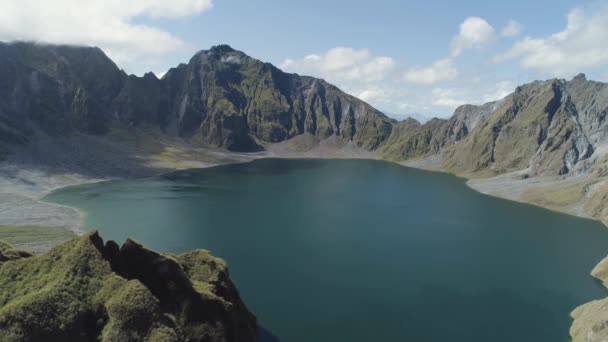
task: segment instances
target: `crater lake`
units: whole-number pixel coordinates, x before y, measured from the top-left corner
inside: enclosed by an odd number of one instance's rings
[[[175,254],[195,249],[206,249],[227,261],[231,275],[245,301],[265,330],[263,340],[268,341],[394,341],[569,342],[570,311],[588,301],[605,297],[607,292],[588,273],[608,252],[608,230],[600,223],[483,195],[468,188],[463,179],[446,174],[416,170],[385,162],[367,160],[263,159],[254,162],[175,172],[161,177],[104,182],[61,189],[46,196],[45,201],[80,208],[85,214],[84,229],[98,229],[103,237],[121,243],[129,236],[151,248]]]

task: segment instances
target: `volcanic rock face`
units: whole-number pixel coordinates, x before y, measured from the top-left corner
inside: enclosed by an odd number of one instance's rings
[[[496,102],[491,102],[480,106],[468,105],[464,105],[456,109],[453,116],[447,120],[437,119],[433,119],[422,125],[415,120],[410,119],[397,123],[391,135],[385,144],[384,143],[378,151],[384,158],[395,161],[401,161],[411,159],[426,157],[433,155],[441,154],[446,146],[454,145],[469,135],[477,126],[481,122],[496,109]]]
[[[334,86],[320,79],[285,73],[268,63],[264,63],[226,45],[220,45],[194,55],[188,63],[169,70],[160,81],[151,72],[141,77],[125,75],[99,48],[39,45],[25,43],[0,44],[0,155],[6,152],[6,144],[23,143],[40,135],[62,137],[80,133],[104,135],[116,128],[153,127],[170,137],[178,137],[197,146],[219,147],[237,151],[255,151],[270,143],[281,142],[306,133],[322,140],[335,137],[377,153],[386,159],[398,161],[442,155],[444,169],[460,174],[475,175],[493,175],[530,168],[530,175],[563,175],[581,172],[589,168],[588,159],[605,146],[608,138],[608,85],[588,80],[581,74],[570,81],[560,80],[538,81],[521,86],[503,100],[478,106],[466,105],[459,107],[449,120],[434,119],[423,125],[412,119],[397,123],[364,102],[342,92]]]
[[[493,102],[478,106],[466,105],[458,108],[453,116],[439,127],[435,121],[404,131],[395,128],[393,135],[381,149],[389,159],[402,160],[442,153],[444,161],[444,168],[456,173],[473,175],[477,173],[496,174],[531,168],[531,175],[560,175],[567,174],[581,166],[599,146],[606,144],[608,132],[606,117],[608,109],[608,85],[586,80],[582,74],[569,81],[561,80],[539,81],[518,87],[515,92],[498,102]],[[411,137],[422,134],[425,138],[415,144],[410,143]]]
[[[183,138],[197,145],[226,148],[237,151],[249,151],[261,149],[261,144],[282,141],[307,132],[323,139],[336,135],[367,149],[374,149],[390,136],[392,121],[379,111],[322,80],[285,73],[268,63],[263,63],[225,45],[196,53],[189,62],[172,69],[160,80],[150,72],[142,77],[126,76],[99,48],[39,45],[24,43],[0,44],[0,142],[24,142],[38,134],[64,137],[74,133],[106,134],[113,128],[127,128],[142,125],[158,127],[167,134]]]
[[[243,304],[236,288],[230,281],[225,263],[203,251],[196,251],[177,256],[164,255],[149,250],[129,239],[120,249],[112,240],[105,244],[95,232],[56,247],[46,254],[39,256],[23,255],[6,260],[0,259],[0,340],[5,341],[232,341],[257,341],[256,319]],[[3,247],[1,255],[5,255]]]
[[[26,140],[38,130],[52,136],[65,136],[77,131],[88,133],[106,133],[109,128],[109,115],[108,108],[121,89],[126,75],[97,48],[80,48],[64,46],[45,46],[23,43],[5,44],[0,42],[0,130],[3,140],[18,142]]]
[[[368,149],[373,149],[380,145],[390,134],[392,123],[386,116],[360,100],[346,94],[323,80],[284,73],[268,63],[263,63],[225,45],[197,53],[188,64],[170,70],[163,78],[169,97],[169,113],[168,126],[171,131],[177,130],[178,134],[191,137],[195,141],[214,146],[224,146],[234,150],[250,150],[256,148],[256,142],[278,142],[308,132],[324,140],[334,134]]]

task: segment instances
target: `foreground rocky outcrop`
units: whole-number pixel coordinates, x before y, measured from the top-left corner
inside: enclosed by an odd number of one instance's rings
[[[570,330],[570,334],[573,342],[602,342],[608,340],[608,298],[588,303],[579,307],[573,311],[571,315],[574,320]],[[592,276],[601,281],[603,285],[608,287],[608,257],[596,266],[592,272]]]
[[[0,262],[10,261],[15,260],[31,257],[33,255],[26,251],[15,248],[9,244],[2,241],[0,241]]]
[[[246,308],[229,276],[224,261],[199,250],[177,256],[160,254],[145,248],[137,242],[129,240],[121,247],[112,241],[104,243],[97,233],[93,232],[55,247],[46,254],[37,256],[15,251],[5,244],[0,244],[0,341],[228,341],[257,341],[256,319]]]

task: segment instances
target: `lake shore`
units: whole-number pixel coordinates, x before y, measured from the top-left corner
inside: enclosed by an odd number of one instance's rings
[[[193,147],[180,140],[170,140],[160,137],[156,140],[150,139],[150,132],[140,132],[126,138],[119,134],[111,138],[88,136],[78,136],[63,140],[49,139],[41,139],[24,146],[16,146],[5,160],[0,161],[0,226],[13,226],[64,227],[79,235],[83,234],[84,213],[76,208],[46,202],[42,199],[53,191],[67,187],[106,181],[157,176],[179,170],[210,167],[229,164],[246,162],[262,158],[353,158],[378,159],[371,153],[357,147],[352,143],[345,144],[336,137],[321,141],[311,135],[302,135],[289,141],[268,146],[266,151],[255,153],[240,153],[213,149]],[[40,251],[51,246],[31,244],[23,247]]]
[[[56,190],[67,187],[104,181],[156,176],[174,171],[195,168],[204,168],[234,163],[240,163],[262,158],[319,158],[380,159],[372,153],[357,147],[351,143],[345,143],[336,137],[321,141],[311,135],[302,135],[288,141],[266,146],[266,151],[255,153],[243,153],[192,147],[181,141],[158,140],[151,143],[147,133],[132,136],[125,140],[86,136],[80,136],[63,141],[42,140],[14,149],[9,157],[0,163],[0,226],[66,227],[78,235],[83,233],[84,214],[80,210],[43,201],[43,197]],[[533,191],[543,194],[552,189],[559,189],[577,184],[577,180],[528,178],[520,177],[524,170],[487,179],[470,179],[465,183],[476,191],[492,196],[535,205],[581,217],[601,220],[588,214],[579,200],[566,199],[563,203],[540,202],[538,198],[525,198]],[[403,166],[442,172],[440,155],[422,160],[398,163]]]
[[[608,179],[595,179],[587,175],[583,175],[567,177],[558,176],[550,177],[528,177],[528,168],[487,178],[472,178],[465,175],[455,175],[465,178],[467,186],[476,191],[491,196],[533,205],[583,218],[596,220],[608,226],[608,217],[599,210],[593,207],[593,197],[600,195],[608,186]],[[430,171],[452,173],[442,168],[442,160],[440,155],[435,155],[428,158],[404,162],[400,162],[401,165]]]
[[[417,279],[424,289],[431,273],[442,279],[453,270],[465,283],[473,284],[473,298],[464,298],[441,287],[438,291],[426,292],[418,297],[429,299],[436,293],[454,307],[465,307],[481,297],[486,309],[492,309],[492,301],[480,294],[494,283],[508,292],[491,295],[507,301],[511,307],[510,312],[538,310],[536,297],[548,302],[540,307],[551,308],[555,331],[565,333],[570,325],[568,313],[579,304],[605,295],[587,275],[594,263],[605,255],[606,231],[598,223],[486,196],[466,188],[464,179],[445,174],[420,171],[381,161],[265,158],[248,163],[207,169],[195,169],[150,179],[120,181],[80,187],[54,194],[47,200],[82,208],[90,214],[86,225],[99,227],[110,240],[122,241],[131,235],[156,248],[172,254],[203,246],[225,257],[248,298],[256,298],[258,304],[253,305],[263,318],[273,309],[262,309],[258,302],[273,302],[265,290],[269,286],[250,286],[246,273],[255,281],[271,267],[280,269],[305,267],[322,279],[335,268],[345,271],[337,279],[344,284],[334,288],[339,290],[353,281],[346,276],[350,267],[380,270],[370,281],[391,270],[396,278],[383,279],[387,287],[399,288],[409,277]],[[410,257],[412,252],[429,258],[431,267],[423,267],[424,261],[402,262],[408,258],[386,259],[398,250]],[[510,300],[509,291],[514,294],[524,288],[536,288],[544,283],[542,292],[530,292],[529,301]],[[346,248],[359,257],[346,258],[338,251],[334,260],[330,256],[334,248]],[[567,288],[584,284],[588,291],[576,296],[568,294]],[[408,293],[389,295],[403,306]],[[287,293],[297,285],[288,282],[276,289]],[[387,228],[373,230],[378,239],[369,238],[369,230],[375,227]],[[570,251],[571,246],[586,246],[575,254]],[[490,325],[501,318],[484,316]],[[343,312],[347,317],[358,310],[353,307]],[[463,333],[481,331],[470,325]],[[490,276],[485,272],[489,266],[497,276]],[[431,322],[431,316],[424,316],[420,323]],[[545,316],[543,308],[532,317]],[[459,265],[469,270],[460,272],[454,270]],[[311,283],[320,291],[324,292],[323,285]],[[413,275],[414,269],[422,270],[420,277]],[[273,257],[287,251],[280,261]],[[269,245],[260,253],[264,241],[269,241]],[[441,215],[436,215],[436,207],[442,208]],[[321,257],[301,257],[310,253]],[[554,289],[556,295],[543,296]],[[250,259],[259,259],[257,263],[249,264]],[[410,302],[413,311],[422,313]],[[424,269],[434,269],[428,275]],[[364,303],[377,304],[372,300]]]

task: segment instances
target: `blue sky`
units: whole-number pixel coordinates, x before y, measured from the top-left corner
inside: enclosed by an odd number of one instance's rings
[[[16,39],[101,46],[126,72],[140,75],[149,70],[161,75],[169,68],[187,60],[197,51],[218,44],[228,44],[257,58],[271,62],[287,71],[322,77],[397,118],[413,114],[425,119],[433,116],[448,117],[459,104],[497,100],[510,92],[519,84],[536,79],[569,78],[583,71],[590,78],[608,82],[608,1],[461,1],[444,1],[432,0],[413,2],[391,0],[361,1],[309,1],[177,0],[170,1],[152,0],[101,0],[86,2],[75,0],[58,0],[44,4],[34,0],[9,1],[1,0],[3,10],[0,14],[0,40],[8,41]]]

